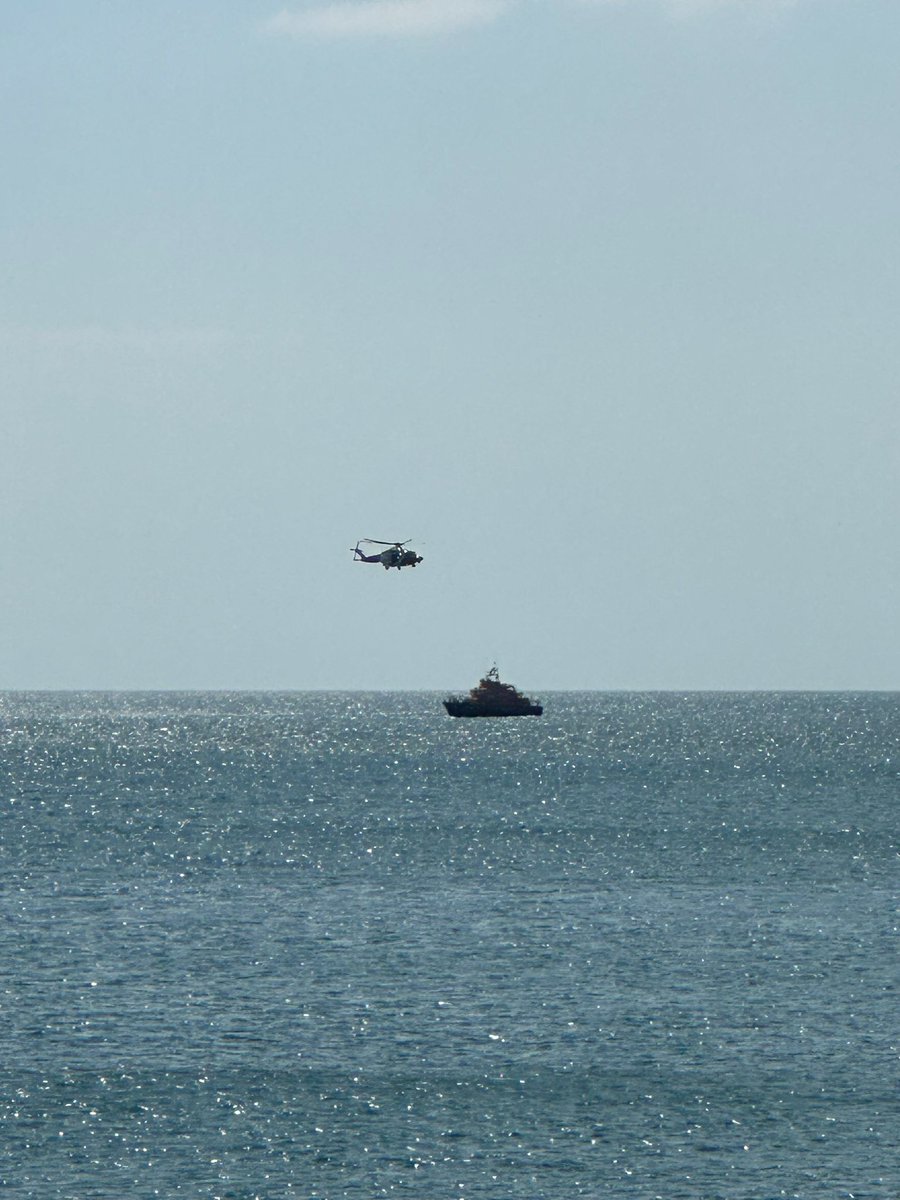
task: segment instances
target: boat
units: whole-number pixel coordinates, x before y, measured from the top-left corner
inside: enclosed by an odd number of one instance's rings
[[[505,717],[530,715],[541,716],[543,707],[517,691],[513,685],[501,681],[495,664],[465,697],[451,696],[444,700],[443,704],[448,714],[454,717]]]

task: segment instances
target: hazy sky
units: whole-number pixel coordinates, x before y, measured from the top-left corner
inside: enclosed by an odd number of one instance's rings
[[[0,371],[0,688],[436,688],[469,686],[492,660],[522,688],[900,688],[900,463],[900,4],[895,0],[325,0],[279,7],[281,0],[35,0],[5,6],[1,20]],[[351,562],[357,538],[411,539],[426,561],[400,574]]]

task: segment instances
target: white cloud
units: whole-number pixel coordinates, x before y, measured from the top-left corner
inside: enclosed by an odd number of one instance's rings
[[[794,7],[799,4],[801,0],[569,0],[585,7],[625,8],[647,2],[655,3],[658,7],[680,16],[692,16],[719,10],[739,10],[749,14],[768,14]]]
[[[297,11],[283,10],[266,22],[265,27],[269,32],[297,37],[313,37],[334,38],[360,36],[410,37],[435,35],[467,27],[487,24],[495,20],[511,7],[513,0],[337,0],[330,3]]]
[[[794,7],[799,0],[667,0],[667,5],[679,15],[691,16],[716,10],[731,9],[741,10],[748,14],[763,15]]]
[[[522,5],[523,0],[308,0],[304,8],[284,9],[267,20],[262,27],[267,32],[288,37],[331,39],[359,37],[425,37],[490,24],[512,9]],[[733,10],[756,16],[769,16],[798,6],[802,0],[539,0],[539,2],[587,8],[625,9],[629,7],[650,5],[677,17],[692,17],[716,11]]]

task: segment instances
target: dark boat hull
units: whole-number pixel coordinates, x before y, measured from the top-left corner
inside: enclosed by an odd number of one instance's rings
[[[449,715],[456,717],[502,717],[525,716],[541,716],[544,708],[540,705],[529,704],[521,707],[498,707],[494,708],[480,705],[468,700],[453,700],[449,699],[443,701],[444,706]]]

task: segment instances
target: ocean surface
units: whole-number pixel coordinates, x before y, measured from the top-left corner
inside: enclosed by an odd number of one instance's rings
[[[0,701],[0,1193],[11,1198],[338,1198],[721,1200],[896,1200],[900,1194],[900,896],[900,694],[548,694],[543,718],[460,721],[446,717],[435,694],[3,694]]]

